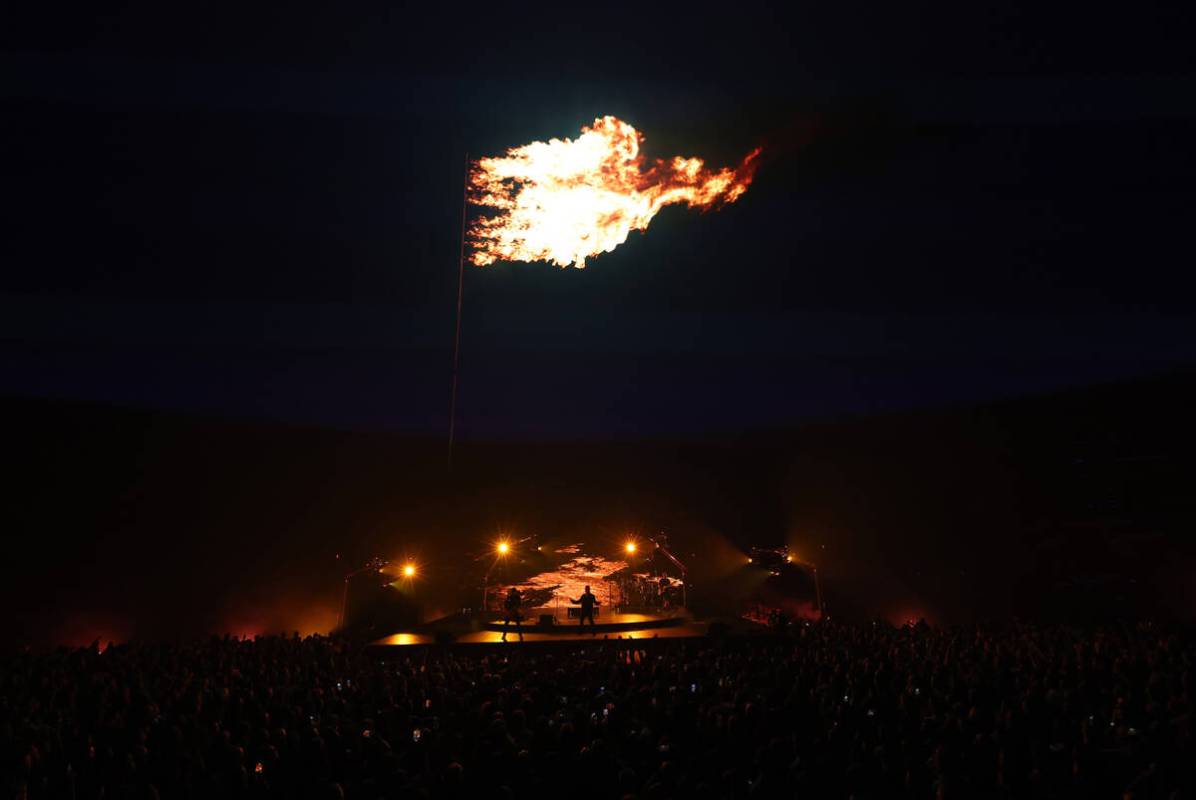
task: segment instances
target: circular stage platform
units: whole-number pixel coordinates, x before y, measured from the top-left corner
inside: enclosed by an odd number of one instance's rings
[[[579,626],[578,621],[563,614],[553,615],[546,609],[543,614],[528,614],[522,625],[522,642],[551,642],[590,641],[596,639],[614,639],[631,640],[698,637],[708,635],[708,623],[696,620],[684,610],[650,613],[634,612],[609,614],[594,625]],[[412,631],[399,631],[371,642],[372,649],[443,643],[472,644],[503,644],[503,622],[490,614],[487,619],[462,615],[451,616],[420,626]],[[512,624],[506,628],[506,643],[521,642],[519,629]],[[542,616],[553,620],[546,625],[541,622]]]

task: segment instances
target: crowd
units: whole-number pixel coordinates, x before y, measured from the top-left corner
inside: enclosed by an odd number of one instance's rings
[[[210,797],[381,798],[465,797],[658,798],[1175,798],[1196,796],[1192,716],[1194,641],[1188,634],[1144,625],[1103,630],[1032,627],[935,629],[823,623],[797,625],[781,635],[693,640],[605,641],[477,648],[449,645],[382,654],[327,637],[219,638],[187,644],[133,644],[4,657],[0,666],[0,768],[7,797],[126,798]]]

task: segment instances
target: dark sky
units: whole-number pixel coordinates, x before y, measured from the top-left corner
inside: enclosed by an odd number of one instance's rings
[[[711,215],[666,208],[647,230],[580,271],[517,263],[466,271],[460,426],[467,437],[613,437],[740,431],[844,414],[994,399],[1150,374],[1196,362],[1196,300],[1189,290],[1196,102],[1190,11],[1143,4],[1042,9],[1043,3],[896,3],[713,7],[603,4],[490,5],[480,12],[452,4],[256,8],[150,3],[115,11],[28,4],[0,20],[6,227],[0,246],[0,393],[68,398],[350,427],[440,433],[446,425],[464,153],[493,154],[534,139],[574,135],[597,116],[614,113],[643,131],[649,155],[691,154],[728,164],[759,144],[766,153],[755,184],[737,204]]]

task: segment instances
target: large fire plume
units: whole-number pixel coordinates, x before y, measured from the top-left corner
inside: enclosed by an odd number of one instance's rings
[[[584,268],[587,258],[609,251],[626,241],[631,230],[644,230],[664,205],[682,203],[704,210],[736,201],[747,189],[753,178],[760,149],[752,150],[736,168],[708,169],[702,159],[680,156],[647,164],[639,150],[643,137],[632,125],[607,115],[584,128],[576,139],[554,139],[513,148],[504,156],[479,159],[470,174],[469,200],[497,212],[474,220],[469,230],[473,264],[487,265],[499,260],[520,261],[547,261],[562,267]]]

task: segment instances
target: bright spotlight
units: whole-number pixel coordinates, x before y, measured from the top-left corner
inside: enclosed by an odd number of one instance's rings
[[[497,546],[497,552],[501,555],[505,555],[510,551],[510,546],[508,542],[504,541],[500,541]]]
[[[414,564],[408,563],[403,568],[403,575],[408,578],[414,577],[416,573],[416,568]]]
[[[625,550],[629,555],[633,555],[637,550],[637,543],[628,541],[625,545]]]
[[[788,555],[787,557],[786,555],[786,561],[790,563],[793,561],[793,557],[792,555]]]

